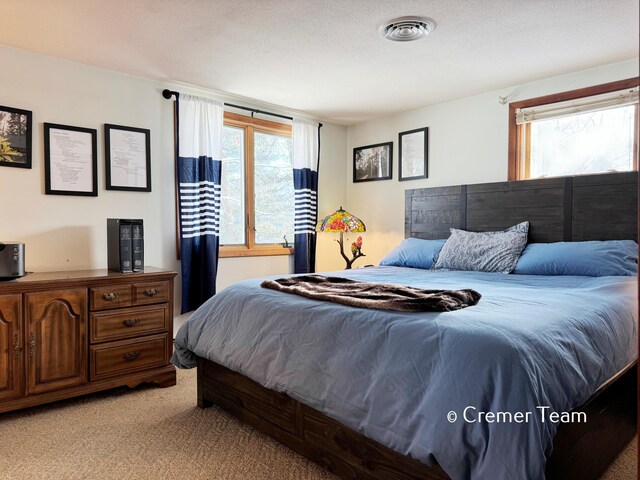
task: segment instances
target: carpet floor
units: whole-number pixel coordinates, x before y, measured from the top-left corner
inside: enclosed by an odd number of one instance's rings
[[[170,388],[141,387],[134,390],[120,389],[7,414],[0,414],[0,435],[2,450],[0,457],[0,476],[1,480],[70,479],[182,479],[275,480],[322,480],[336,479],[333,475],[214,407],[203,410],[196,407],[196,385],[195,370],[178,372],[178,385]],[[603,480],[623,480],[636,478],[637,447],[635,439],[604,475]]]

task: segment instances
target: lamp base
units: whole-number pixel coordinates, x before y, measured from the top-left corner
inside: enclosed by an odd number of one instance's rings
[[[357,253],[354,253],[351,259],[347,257],[344,251],[344,245],[343,232],[340,232],[340,239],[336,240],[340,247],[340,253],[346,263],[345,269],[352,269],[352,265],[358,258],[366,256],[358,249]]]

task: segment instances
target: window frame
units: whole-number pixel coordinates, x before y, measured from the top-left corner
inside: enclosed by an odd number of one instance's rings
[[[244,182],[245,194],[244,198],[245,212],[245,243],[236,245],[219,245],[219,258],[238,257],[288,255],[292,255],[294,251],[292,238],[289,248],[279,244],[255,244],[255,202],[253,201],[255,193],[254,186],[254,154],[253,135],[255,131],[291,137],[292,133],[291,125],[224,111],[224,125],[244,129],[244,159],[245,175]]]
[[[508,158],[508,181],[528,180],[528,173],[530,165],[530,123],[519,126],[516,123],[516,110],[522,108],[527,108],[583,98],[637,87],[640,82],[640,76],[626,79],[554,94],[529,99],[516,102],[509,103]],[[638,170],[638,113],[635,117],[634,136],[634,171]],[[526,147],[524,160],[520,152],[524,143]],[[635,106],[637,114],[639,107]]]

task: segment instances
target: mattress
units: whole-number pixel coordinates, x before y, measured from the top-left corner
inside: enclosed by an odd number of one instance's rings
[[[483,297],[477,305],[453,312],[406,313],[356,308],[302,297],[259,287],[262,279],[240,282],[218,293],[193,314],[176,335],[173,363],[180,368],[193,368],[199,355],[240,373],[273,390],[284,392],[376,441],[428,464],[438,463],[453,479],[492,478],[541,479],[553,445],[553,437],[561,420],[582,421],[586,419],[562,417],[588,399],[600,385],[637,357],[637,283],[634,277],[535,276],[476,272],[447,272],[395,267],[377,267],[329,273],[362,281],[391,283],[429,289],[476,289]]]

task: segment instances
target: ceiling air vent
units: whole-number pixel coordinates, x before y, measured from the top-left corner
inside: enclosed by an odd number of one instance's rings
[[[409,16],[405,17],[400,17],[392,20],[388,23],[380,27],[380,31],[385,38],[394,41],[413,41],[427,36],[435,27],[435,22],[428,18],[422,17]]]

